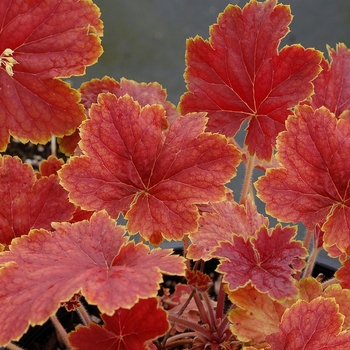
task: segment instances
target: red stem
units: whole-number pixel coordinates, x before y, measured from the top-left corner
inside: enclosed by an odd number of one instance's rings
[[[207,292],[201,293],[201,294],[207,306],[207,308],[209,315],[209,322],[210,328],[212,331],[216,331],[217,329],[216,324],[216,320],[213,309],[211,301]]]
[[[196,292],[196,291],[194,288],[186,301],[182,306],[178,313],[177,312],[177,317],[180,317],[190,302],[192,298]],[[165,335],[163,340],[162,343],[162,347],[164,348],[167,341],[172,331],[173,328],[173,324],[171,327]]]
[[[184,253],[183,251],[184,257],[186,257],[188,248],[189,246],[189,240],[188,235],[184,235],[183,240],[183,245]],[[191,268],[190,264],[190,260],[188,259],[186,259],[186,266],[189,271]]]
[[[193,296],[197,306],[201,319],[204,324],[210,325],[210,321],[207,314],[203,304],[197,292],[195,292]]]
[[[216,340],[213,333],[209,331],[209,330],[198,324],[176,316],[168,315],[168,317],[169,321],[185,327],[193,330],[194,331],[198,332],[198,334],[203,336],[204,337],[209,341],[214,341]],[[184,337],[186,337],[186,333],[184,333]]]
[[[223,335],[227,328],[229,324],[228,315],[229,314],[226,314],[219,326],[217,332],[220,337]]]
[[[216,311],[216,319],[222,319],[223,317],[224,308],[225,298],[226,294],[224,290],[224,285],[222,280],[222,276],[220,276],[221,279],[220,286],[218,294],[218,297]]]

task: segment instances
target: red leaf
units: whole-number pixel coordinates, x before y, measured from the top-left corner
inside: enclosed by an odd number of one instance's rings
[[[39,177],[44,176],[57,175],[57,171],[61,168],[64,163],[64,161],[52,155],[51,154],[47,160],[44,159],[40,164],[39,173],[35,174]]]
[[[118,308],[131,308],[141,298],[155,297],[162,278],[161,272],[183,274],[185,270],[184,258],[172,255],[172,249],[150,251],[148,247],[142,244],[126,243],[123,228],[116,226],[115,221],[109,217],[105,211],[93,214],[90,221],[82,221],[74,224],[66,223],[53,223],[56,231],[34,230],[28,235],[13,240],[9,252],[0,253],[0,261],[2,265],[0,272],[0,282],[2,286],[0,293],[0,345],[4,345],[12,339],[17,339],[25,332],[29,325],[41,324],[56,312],[61,302],[68,301],[76,293],[80,291],[88,303],[97,305],[101,312],[111,315]]]
[[[80,299],[81,295],[80,293],[75,293],[72,298],[68,301],[64,302],[61,303],[61,306],[64,306],[67,311],[70,312],[75,310],[80,307],[81,307]]]
[[[92,103],[97,103],[97,98],[100,93],[112,93],[118,97],[128,94],[130,96],[143,107],[149,104],[153,104],[160,103],[165,109],[168,121],[172,121],[179,117],[179,114],[173,104],[166,100],[167,96],[166,91],[158,82],[147,83],[139,83],[132,80],[121,78],[120,83],[112,78],[105,76],[102,80],[96,79],[92,79],[91,81],[83,83],[80,88],[80,92],[82,95],[82,102],[87,110],[91,107]]]
[[[202,272],[198,270],[192,271],[194,270],[188,270],[187,268],[185,275],[186,278],[189,285],[196,289],[200,292],[204,292],[208,290],[212,281],[210,277]]]
[[[338,307],[333,299],[327,299],[320,297],[308,303],[302,300],[297,301],[290,309],[287,309],[282,318],[279,332],[268,336],[267,339],[271,346],[271,350],[309,350],[322,349],[343,350],[350,347],[350,332],[342,332],[342,325],[344,316],[338,312]]]
[[[350,289],[350,259],[347,259],[343,264],[343,266],[336,271],[335,276],[340,282],[341,286],[344,288]]]
[[[343,119],[339,120],[324,107],[314,111],[310,106],[298,106],[295,110],[295,115],[288,118],[286,125],[287,131],[280,134],[277,140],[277,156],[282,168],[268,170],[266,175],[259,178],[256,184],[259,198],[265,202],[267,212],[282,221],[295,223],[301,220],[308,228],[313,229],[318,222],[324,232],[324,241],[327,247],[336,244],[341,251],[346,252],[350,247],[350,229],[348,225],[350,221],[350,197],[348,184],[350,176],[350,163],[349,159],[350,145],[350,121]]]
[[[29,140],[35,143],[45,143],[50,139],[52,134],[60,136],[71,134],[84,118],[83,108],[79,103],[80,95],[67,84],[57,78],[84,74],[86,66],[95,63],[102,52],[99,36],[102,35],[102,23],[99,18],[99,10],[92,2],[71,0],[64,1],[56,0],[45,1],[39,0],[26,1],[18,0],[2,0],[0,7],[0,87],[2,92],[0,100],[0,150],[5,150],[10,134],[25,142]]]
[[[263,225],[268,226],[268,219],[257,213],[256,207],[248,197],[246,202],[246,206],[240,205],[231,199],[218,203],[214,203],[211,205],[213,212],[203,212],[199,221],[199,228],[197,232],[193,232],[189,236],[192,243],[189,247],[187,254],[187,258],[197,260],[201,259],[208,260],[212,258],[211,254],[220,240],[225,241],[232,241],[234,233],[241,234],[246,238],[253,236],[258,229]]]
[[[250,281],[261,292],[268,292],[271,297],[275,299],[281,299],[294,297],[297,291],[291,274],[303,267],[299,262],[306,257],[307,252],[300,242],[292,240],[296,233],[295,228],[287,227],[283,228],[279,225],[269,232],[264,226],[256,233],[256,237],[249,237],[246,239],[242,236],[233,235],[232,242],[221,242],[219,247],[214,251],[213,256],[218,257],[221,261],[217,271],[225,274],[223,280],[228,283],[228,288],[232,291],[239,287],[243,286]]]
[[[59,183],[57,175],[45,176],[41,176],[37,179],[31,166],[27,164],[23,164],[18,157],[0,156],[0,243],[7,245],[10,244],[13,238],[28,234],[30,229],[37,228],[51,229],[51,222],[56,221],[65,221],[70,220],[76,207],[68,201],[68,194]]]
[[[97,103],[97,98],[100,93],[112,93],[118,97],[128,94],[130,96],[139,103],[141,107],[143,107],[148,104],[160,103],[164,108],[169,122],[174,121],[179,115],[175,106],[166,100],[166,91],[159,84],[155,82],[147,84],[145,83],[138,83],[132,80],[128,80],[124,78],[121,79],[120,84],[112,78],[105,76],[102,80],[96,79],[83,83],[80,88],[80,92],[82,95],[82,102],[86,110],[87,116],[92,103]],[[66,154],[73,154],[80,139],[78,131],[76,131],[74,135],[66,136],[60,140],[60,147]]]
[[[166,312],[162,309],[157,307],[157,299],[153,299],[141,300],[129,310],[127,309],[118,309],[112,316],[104,315],[101,316],[105,324],[103,327],[91,323],[89,327],[80,327],[75,331],[69,334],[70,345],[76,350],[118,350],[147,349],[146,342],[164,334],[169,328],[169,324],[167,320]]]
[[[315,109],[325,106],[339,118],[348,118],[350,106],[350,90],[349,86],[350,82],[350,53],[347,47],[343,44],[338,44],[335,51],[328,46],[328,51],[330,58],[330,65],[325,59],[322,63],[323,70],[315,80],[314,79],[315,93],[311,99],[311,106]]]
[[[259,158],[270,160],[277,134],[284,129],[284,122],[290,113],[289,109],[308,97],[313,91],[312,81],[320,71],[321,53],[313,49],[305,49],[300,45],[285,46],[280,52],[278,47],[282,38],[288,33],[288,26],[292,19],[289,6],[277,4],[277,0],[268,0],[264,2],[250,1],[242,10],[237,6],[229,5],[218,18],[218,23],[210,27],[210,40],[205,42],[200,36],[187,41],[186,68],[185,77],[189,91],[182,96],[179,107],[182,113],[201,111],[208,112],[209,121],[207,130],[222,133],[230,137],[236,134],[245,120],[249,120],[248,131],[245,141],[251,154],[256,154]]]
[[[69,222],[73,223],[76,222],[84,220],[89,220],[92,215],[93,215],[94,211],[85,211],[80,208],[81,207],[76,207],[76,209],[74,213],[73,212],[73,217]]]
[[[57,175],[58,170],[61,168],[64,163],[63,159],[58,159],[55,157],[51,155],[47,160],[43,160],[40,164],[40,172],[35,173],[35,174],[37,178],[41,178],[43,176]],[[85,211],[80,208],[81,207],[76,207],[71,220],[68,221],[72,223],[84,220],[89,220],[93,213],[93,211]],[[57,221],[59,220],[51,220],[53,221]],[[64,221],[65,220],[61,220],[59,221]]]
[[[169,126],[162,106],[158,104],[142,107],[128,95],[117,98],[111,94],[100,94],[97,104],[93,105],[90,110],[91,119],[84,122],[81,128],[82,142],[79,144],[85,156],[72,158],[59,172],[63,185],[70,193],[71,200],[86,210],[95,210],[106,209],[112,217],[117,218],[120,212],[126,215],[128,231],[132,234],[139,232],[154,245],[160,244],[163,238],[181,240],[184,234],[197,229],[198,212],[194,204],[212,201],[219,201],[225,198],[225,185],[235,174],[240,158],[240,152],[221,135],[215,134],[203,133],[206,119],[202,113],[178,118]]]

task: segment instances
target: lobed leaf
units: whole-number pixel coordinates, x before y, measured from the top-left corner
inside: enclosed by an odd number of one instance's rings
[[[348,48],[343,44],[338,44],[335,50],[327,46],[330,59],[329,63],[325,60],[322,61],[322,66],[323,70],[313,82],[315,91],[310,100],[310,105],[315,109],[325,106],[327,108],[338,118],[342,118],[349,119],[350,99],[350,90],[349,86],[350,80],[350,53]]]
[[[189,237],[192,243],[189,247],[187,253],[187,258],[197,260],[201,259],[208,260],[212,258],[211,255],[219,241],[232,241],[234,234],[241,235],[245,238],[253,236],[258,229],[263,225],[268,226],[268,219],[257,213],[256,207],[250,198],[248,198],[245,205],[240,205],[231,198],[228,198],[225,202],[211,204],[213,211],[209,212],[203,212],[199,220],[199,226],[198,231],[190,233]]]
[[[162,88],[161,85],[155,82],[147,84],[145,83],[138,83],[134,81],[123,78],[118,82],[114,79],[106,76],[101,79],[93,79],[90,81],[82,84],[79,90],[82,96],[81,101],[85,108],[87,116],[89,116],[89,110],[92,104],[97,102],[98,95],[101,93],[112,93],[118,97],[128,94],[130,96],[139,103],[142,108],[148,104],[160,104],[164,107],[168,121],[171,122],[180,116],[174,105],[166,100],[167,95],[165,89]],[[66,136],[59,140],[60,148],[67,154],[73,154],[80,140],[80,136],[77,130],[75,133],[69,136]]]
[[[291,276],[294,272],[303,268],[302,260],[307,256],[307,252],[300,242],[292,240],[296,234],[295,228],[289,227],[283,228],[279,225],[269,231],[264,226],[256,233],[255,237],[248,237],[246,240],[243,236],[234,235],[231,242],[223,241],[214,251],[213,256],[220,258],[220,263],[216,271],[224,274],[223,281],[228,283],[228,289],[232,291],[251,282],[254,287],[259,291],[263,293],[267,292],[274,299],[292,298],[296,296],[297,290],[294,280]]]
[[[330,298],[335,301],[339,308],[340,313],[345,317],[341,329],[345,330],[349,328],[349,309],[347,306],[349,302],[350,292],[348,289],[344,289],[339,285],[332,285],[328,287],[323,291],[321,283],[314,278],[311,277],[307,278],[303,278],[295,284],[298,289],[298,294],[294,298],[281,301],[275,301],[266,293],[261,293],[249,282],[244,286],[228,292],[228,298],[236,307],[229,314],[229,319],[231,323],[231,331],[235,334],[240,341],[258,346],[259,349],[265,341],[268,335],[279,332],[279,325],[286,310],[294,305],[299,300],[303,300],[309,303],[319,297]]]
[[[236,335],[239,340],[243,342],[253,342],[253,344],[258,344],[265,341],[266,336],[277,332],[279,328],[279,322],[282,315],[285,310],[284,306],[278,302],[271,299],[267,293],[260,293],[250,282],[248,284],[233,291],[228,291],[228,296],[231,302],[238,306],[231,311],[230,310],[228,318],[231,323],[231,332]]]
[[[45,163],[40,169],[45,172],[35,174],[32,167],[27,164],[23,164],[18,157],[5,156],[0,156],[0,244],[9,245],[13,238],[28,234],[31,229],[44,229],[51,230],[51,221],[67,221],[71,219],[75,210],[75,206],[68,201],[68,194],[59,183],[58,177],[46,168]],[[49,160],[53,162],[58,161],[56,157]]]
[[[206,119],[203,114],[199,113],[177,118],[172,124],[168,124],[163,106],[157,104],[140,107],[139,103],[127,95],[118,98],[111,94],[99,94],[98,103],[91,106],[90,113],[91,119],[85,121],[82,126],[80,147],[84,156],[72,158],[59,172],[62,184],[70,193],[70,200],[87,210],[95,210],[106,209],[111,216],[117,218],[121,211],[128,221],[127,226],[129,233],[134,234],[138,232],[153,244],[158,245],[164,238],[168,239],[181,240],[184,234],[197,229],[198,212],[194,204],[218,201],[225,199],[225,184],[236,174],[236,167],[240,161],[240,153],[223,135],[204,133]]]
[[[329,286],[323,291],[322,284],[315,279],[311,277],[308,278],[302,278],[299,282],[299,299],[309,302],[315,299],[320,296],[327,298],[334,298],[339,308],[340,313],[344,316],[343,330],[344,329],[350,328],[350,311],[348,307],[350,300],[350,290],[343,286],[339,284],[334,284]]]
[[[204,293],[208,290],[212,282],[212,280],[209,275],[208,275],[204,273],[199,270],[191,270],[187,269],[185,275],[188,285],[200,292]]]
[[[91,107],[92,103],[97,103],[99,93],[112,93],[118,97],[128,94],[143,107],[149,104],[161,104],[165,109],[168,121],[172,121],[179,117],[179,114],[173,104],[166,100],[167,96],[166,91],[158,82],[147,83],[139,83],[129,79],[123,78],[122,77],[119,84],[115,79],[106,76],[101,79],[93,79],[90,81],[82,84],[79,90],[82,95],[82,102],[86,110],[87,110]]]
[[[0,6],[0,87],[2,92],[0,98],[0,150],[4,151],[9,141],[10,134],[24,142],[45,143],[50,140],[52,134],[59,136],[71,134],[85,117],[83,107],[79,104],[80,94],[58,78],[84,74],[86,66],[95,63],[102,52],[99,36],[103,35],[99,9],[90,1],[33,0],[24,2],[20,0],[2,0]]]
[[[348,329],[350,328],[350,310],[348,306],[350,302],[350,290],[345,288],[342,288],[342,286],[338,284],[334,284],[326,288],[323,293],[322,296],[326,298],[334,298],[339,307],[339,311],[344,317],[344,321],[342,327],[343,330]]]
[[[127,243],[123,228],[115,225],[115,221],[103,210],[92,215],[90,221],[82,221],[75,223],[53,223],[55,230],[51,233],[45,230],[32,230],[29,235],[14,239],[8,251],[0,254],[0,282],[3,287],[0,292],[0,345],[5,345],[12,339],[19,339],[29,326],[43,323],[56,312],[62,302],[70,300],[73,295],[80,291],[88,303],[97,305],[101,312],[112,315],[116,309],[123,308],[129,309],[141,298],[155,297],[162,278],[161,272],[183,274],[185,270],[184,258],[177,256],[171,256],[172,249],[150,251],[148,247],[142,244]]]
[[[321,283],[316,280],[316,279],[312,277],[307,277],[309,278],[303,278],[298,281],[299,297],[299,298],[308,302],[312,301],[313,300],[322,295],[322,291],[323,291]]]
[[[344,289],[341,291],[342,295],[341,298],[338,303],[340,308],[340,311],[346,316],[345,323],[346,327],[349,328],[350,326],[349,308],[347,307],[349,304],[349,299],[348,301],[349,296],[348,291],[350,293],[349,288],[350,290],[350,279],[349,275],[350,265],[350,260],[348,259],[343,262],[343,266],[336,271],[335,273],[335,277],[340,281],[340,286]],[[334,288],[341,289],[338,287],[332,287]],[[336,291],[340,293],[338,290]]]
[[[325,106],[315,110],[308,106],[297,106],[293,116],[289,117],[286,123],[286,131],[280,134],[277,140],[277,158],[281,164],[280,168],[267,170],[266,175],[260,177],[256,183],[258,197],[266,203],[266,209],[268,213],[282,221],[295,223],[301,221],[310,229],[314,229],[315,225],[319,224],[324,232],[324,244],[326,248],[335,245],[343,252],[350,250],[350,229],[348,225],[350,221],[349,192],[350,165],[348,156],[350,151],[350,121],[344,119],[338,120]]]
[[[156,298],[141,300],[130,309],[117,309],[114,314],[110,316],[104,314],[101,316],[104,322],[104,326],[100,326],[92,323],[87,327],[79,327],[74,331],[69,334],[69,341],[74,350],[97,350],[104,349],[113,350],[150,349],[146,346],[146,342],[164,334],[169,328],[166,311],[158,307]]]
[[[284,313],[278,332],[267,336],[267,340],[271,346],[271,350],[298,350],[302,349],[306,350],[323,349],[342,350],[350,347],[350,332],[342,332],[342,326],[344,317],[338,310],[338,306],[333,299],[318,297],[309,303],[303,300],[299,300],[289,309]]]
[[[269,0],[262,2],[251,0],[243,9],[230,4],[219,16],[217,24],[210,27],[210,38],[207,42],[198,36],[187,41],[186,64],[185,78],[188,91],[182,96],[179,106],[182,113],[206,111],[209,119],[207,131],[220,132],[231,138],[237,133],[244,121],[248,121],[248,130],[245,140],[251,155],[256,154],[258,158],[270,160],[277,135],[283,130],[285,121],[290,113],[290,109],[313,93],[313,86],[311,82],[321,70],[319,63],[322,57],[321,53],[313,49],[305,49],[300,45],[285,46],[279,52],[278,48],[281,40],[289,31],[288,26],[292,19],[289,6],[277,4],[277,0]]]
[[[62,159],[58,159],[58,158],[52,155],[51,155],[46,159],[42,160],[39,167],[39,173],[36,173],[36,176],[40,178],[42,176],[58,175],[57,174],[58,170],[63,166],[64,162]]]

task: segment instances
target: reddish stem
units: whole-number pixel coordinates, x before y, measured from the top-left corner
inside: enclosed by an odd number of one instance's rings
[[[224,285],[222,280],[222,276],[220,276],[221,279],[220,284],[220,288],[219,288],[217,304],[216,311],[216,319],[221,319],[223,318],[224,306],[226,294],[224,290]]]
[[[217,329],[216,324],[216,320],[213,309],[211,300],[207,292],[201,293],[201,294],[207,306],[207,308],[209,315],[209,322],[210,328],[212,331],[216,331]]]
[[[188,248],[189,246],[189,240],[188,235],[184,235],[183,240],[184,257],[188,256],[187,255]],[[190,260],[188,259],[186,259],[186,266],[189,271],[191,267],[190,264]]]
[[[198,324],[176,316],[168,315],[168,317],[169,321],[185,327],[194,330],[192,331],[198,332],[198,335],[202,335],[203,337],[209,341],[214,341],[216,340],[213,333],[209,331],[209,330]],[[183,336],[186,337],[186,333],[184,333]]]
[[[197,292],[195,292],[193,296],[196,303],[197,308],[199,312],[201,319],[204,324],[210,325],[210,321],[207,314],[203,304]]]
[[[244,181],[241,195],[240,204],[245,204],[251,185],[251,180],[254,168],[254,164],[255,158],[254,156],[250,156],[248,159],[248,164],[246,165],[246,169]]]
[[[194,341],[193,339],[179,339],[181,340],[169,341],[170,342],[165,345],[165,348],[172,348],[176,347],[178,350],[179,346],[189,345],[192,346]],[[188,334],[187,332],[186,334]]]
[[[180,317],[190,302],[196,292],[196,291],[194,288],[186,301],[182,306],[178,313],[177,312],[177,317]],[[162,347],[164,348],[167,341],[172,331],[174,325],[173,324],[167,333],[166,333],[162,342]]]
[[[303,275],[303,277],[310,277],[314,268],[318,254],[322,248],[321,247],[319,248],[313,248],[312,252],[311,253],[305,269]]]
[[[227,329],[229,324],[228,315],[228,313],[227,313],[218,327],[218,331],[217,331],[219,336],[221,337]]]

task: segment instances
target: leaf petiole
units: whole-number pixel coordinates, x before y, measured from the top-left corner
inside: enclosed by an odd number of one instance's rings
[[[254,168],[255,158],[255,156],[254,155],[250,155],[248,159],[248,163],[246,165],[246,169],[244,181],[240,200],[240,204],[245,204],[246,200],[247,197],[251,187],[251,181]]]
[[[15,344],[11,343],[10,343],[6,345],[6,348],[10,350],[24,350],[24,349],[20,347]]]
[[[58,319],[56,315],[51,315],[50,318],[55,328],[60,336],[63,343],[64,343],[68,350],[72,349],[71,348],[71,347],[68,340],[68,336],[66,331]]]
[[[303,273],[303,277],[310,277],[314,268],[316,261],[318,253],[321,251],[322,247],[318,248],[313,248],[313,249],[308,260],[307,265]]]

